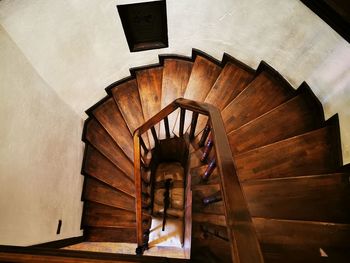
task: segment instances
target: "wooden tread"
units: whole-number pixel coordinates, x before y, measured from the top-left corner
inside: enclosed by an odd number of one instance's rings
[[[222,190],[219,184],[213,184],[211,185],[200,185],[192,186],[192,207],[193,213],[213,214],[220,215],[224,215],[225,212],[224,205],[223,201],[221,201],[213,203],[206,205],[203,204],[203,198],[208,197]]]
[[[193,62],[176,58],[166,58],[164,61],[162,81],[161,104],[162,109],[168,105],[176,99],[183,97],[189,80],[193,65]],[[169,126],[171,130],[174,126],[176,121],[176,117],[179,111],[177,111],[168,116]],[[161,128],[160,135],[161,133],[161,138],[165,138],[164,133],[164,128]]]
[[[97,149],[104,155],[128,176],[133,179],[133,164],[130,160],[107,132],[96,119],[92,117],[88,120],[86,125],[86,129],[84,133],[84,140],[86,140]]]
[[[192,216],[192,220],[193,222],[202,223],[207,223],[215,225],[224,226],[226,226],[226,222],[225,215],[214,214],[200,213],[193,213]]]
[[[195,60],[188,83],[184,96],[184,98],[201,102],[205,100],[206,96],[218,77],[221,71],[221,67],[216,64],[208,59],[202,56],[198,55]],[[185,120],[185,125],[184,123],[185,131],[191,123],[192,113],[186,111]],[[178,114],[177,123],[174,127],[178,127],[179,123],[179,116]],[[178,133],[177,129],[173,129],[175,134],[179,134]]]
[[[218,169],[214,169],[213,173],[210,176],[208,181],[203,181],[202,178],[208,166],[207,164],[205,165],[199,166],[191,169],[190,171],[192,186],[197,185],[204,185],[219,184],[220,182],[220,178]]]
[[[88,242],[119,242],[132,243],[136,243],[137,239],[136,238],[136,229],[134,228],[127,228],[105,227],[107,228],[99,227],[87,227],[84,231],[84,233],[86,237]]]
[[[89,177],[85,177],[83,193],[83,199],[85,200],[103,204],[117,208],[123,209],[134,212],[135,210],[135,199],[126,194],[115,189],[93,178]]]
[[[135,212],[128,211],[105,205],[97,203],[86,201],[84,204],[83,227],[89,226],[94,227],[115,227],[136,228],[136,217]]]
[[[229,141],[233,154],[239,154],[250,150],[256,148],[298,135],[319,128],[324,124],[320,122],[316,111],[310,105],[309,101],[304,98],[303,93],[286,102],[246,124],[228,134]]]
[[[263,71],[230,103],[222,110],[222,116],[225,126],[227,132],[234,130],[274,108],[293,97],[294,91],[293,90],[274,78],[269,72]]]
[[[350,184],[349,180],[350,174],[342,173],[332,174],[305,176],[289,178],[267,179],[263,180],[249,181],[242,184],[251,215],[255,217],[259,217],[296,220],[319,221],[338,223],[350,223]]]
[[[84,174],[91,176],[131,196],[134,196],[135,192],[133,178],[131,178],[119,169],[111,162],[97,150],[91,146],[86,145],[86,149],[84,162],[83,169]]]
[[[220,111],[224,109],[238,94],[242,92],[245,87],[253,80],[254,74],[251,72],[235,64],[229,62],[225,64],[225,65],[217,79],[207,95],[204,102],[211,104],[218,108]],[[197,130],[200,131],[204,129],[206,122],[204,116],[198,117]]]
[[[283,258],[288,260],[288,256],[293,256],[289,262],[304,262],[305,256],[307,262],[319,262],[320,258],[320,248],[331,257],[331,252],[335,250],[341,251],[349,251],[350,247],[348,242],[350,234],[350,225],[316,222],[302,221],[282,220],[259,218],[253,218],[253,222],[255,226],[259,240],[262,246],[264,256],[267,262],[281,262],[276,260],[277,259],[282,260]],[[335,261],[330,257],[330,262],[342,262],[340,261]],[[349,261],[349,254],[348,252],[345,255]],[[338,254],[335,258],[344,256]],[[292,251],[297,252],[297,254],[293,254]],[[275,251],[272,250],[274,246]]]
[[[99,105],[100,106],[92,111],[94,116],[109,134],[118,145],[128,157],[132,161],[134,160],[133,151],[133,147],[130,146],[133,145],[133,140],[130,132],[125,122],[123,117],[116,104],[113,98],[108,98],[103,104]]]
[[[256,179],[290,177],[306,175],[330,173],[341,165],[341,161],[337,155],[339,146],[337,140],[334,136],[334,126],[328,126],[323,128],[271,144],[240,154],[235,156],[235,160],[237,173],[241,181]]]
[[[132,79],[125,82],[111,89],[112,94],[115,101],[129,129],[131,134],[139,127],[145,122],[143,112],[136,79]],[[147,147],[149,148],[149,142],[147,134],[142,137]]]

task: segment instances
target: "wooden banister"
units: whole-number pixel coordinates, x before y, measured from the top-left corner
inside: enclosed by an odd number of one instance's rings
[[[134,146],[136,201],[137,230],[137,240],[139,248],[145,245],[142,230],[142,216],[142,202],[141,177],[140,136],[149,130],[178,108],[181,108],[181,117],[179,134],[182,135],[181,124],[184,120],[185,110],[191,111],[196,115],[200,114],[209,116],[205,137],[207,136],[210,129],[212,139],[215,146],[215,164],[219,171],[221,182],[221,190],[222,196],[225,206],[225,213],[228,233],[231,244],[231,253],[233,262],[264,262],[258,239],[255,230],[236,171],[225,129],[219,110],[210,104],[179,98],[174,101],[140,127],[134,131]],[[196,121],[191,121],[194,126]],[[191,133],[194,133],[193,129],[191,127]]]

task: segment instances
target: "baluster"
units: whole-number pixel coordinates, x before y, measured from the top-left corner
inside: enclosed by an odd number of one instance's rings
[[[154,125],[151,129],[151,131],[155,144],[156,147],[159,143],[156,131],[154,127]]]
[[[144,154],[147,154],[148,152],[148,150],[141,136],[139,136],[141,146],[144,151]]]
[[[207,181],[210,176],[214,170],[216,166],[216,160],[214,157],[209,163],[207,168],[202,178],[203,181]]]
[[[214,143],[211,135],[208,140],[203,153],[201,158],[201,162],[206,162],[207,158],[208,157],[210,152],[212,148]]]
[[[212,203],[221,201],[222,199],[221,192],[219,191],[215,193],[214,194],[204,198],[203,199],[202,201],[204,205],[208,205]]]
[[[204,129],[199,143],[198,142],[199,147],[203,147],[208,136],[211,128],[210,129],[210,125],[209,121],[208,121]]]
[[[148,245],[150,230],[148,229],[146,230],[144,230],[143,235],[143,240],[144,244],[143,245],[143,249],[146,250],[149,248]]]
[[[144,230],[148,229],[148,231],[151,227],[151,222],[152,222],[151,218],[145,218],[145,220],[144,218],[142,222]]]
[[[197,112],[193,112],[192,117],[191,125],[190,134],[189,136],[190,140],[193,140],[195,135],[195,131],[197,123],[199,113]]]
[[[185,111],[187,111],[183,108],[181,108],[180,115],[180,123],[179,132],[179,136],[182,137],[183,135],[184,129],[185,115]]]
[[[170,136],[169,121],[167,115],[164,119],[164,124],[165,128],[166,136],[167,139],[171,137]]]

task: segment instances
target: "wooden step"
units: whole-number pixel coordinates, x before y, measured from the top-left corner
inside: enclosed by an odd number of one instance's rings
[[[176,99],[183,97],[189,80],[193,65],[193,62],[184,59],[174,58],[165,58],[164,62],[163,71],[162,81],[161,104],[162,109],[168,105]],[[168,116],[169,126],[171,130],[174,126],[176,121],[176,117],[178,113],[177,111]],[[165,138],[164,133],[164,128],[161,128],[161,138]]]
[[[304,256],[307,256],[307,262],[318,262],[320,259],[320,247],[326,254],[328,253],[330,262],[341,262],[332,260],[331,253],[334,251],[349,251],[350,247],[349,243],[350,229],[350,225],[329,223],[306,221],[280,220],[260,218],[253,218],[253,222],[255,226],[258,237],[263,249],[263,253],[267,262],[282,262],[273,259],[282,259],[282,257],[288,260],[288,256],[291,256],[293,260],[287,262],[303,262]],[[343,257],[339,253],[338,255],[334,255],[334,257]],[[276,251],[273,251],[273,247],[275,247]],[[293,251],[298,253],[296,254],[292,253]]]
[[[136,71],[136,76],[140,97],[145,121],[147,121],[161,110],[161,102],[162,82],[163,68],[159,66],[157,67],[153,67]],[[154,143],[152,139],[150,139],[150,145],[152,149],[154,147]],[[159,136],[159,125],[156,125],[156,131]],[[147,137],[152,138],[150,132]]]
[[[83,173],[93,177],[131,196],[134,196],[135,192],[135,186],[132,178],[125,174],[97,150],[90,145],[86,145],[85,157],[83,167]]]
[[[192,225],[192,237],[198,239],[202,238],[202,239],[207,237],[208,236],[212,235],[224,240],[228,241],[229,239],[227,231],[227,227],[223,226],[214,225],[205,223],[198,223],[194,222]]]
[[[254,72],[245,68],[241,66],[237,63],[228,62],[224,67],[204,101],[205,102],[213,105],[219,109],[220,111],[224,109],[238,94],[242,92],[245,87],[252,81],[254,76]],[[206,122],[204,116],[199,116],[197,126],[197,131],[200,131],[204,129]]]
[[[91,177],[85,177],[84,183],[83,194],[83,199],[89,201],[95,202],[114,207],[134,212],[135,210],[135,199],[126,194],[111,187]]]
[[[139,127],[145,122],[142,107],[137,83],[136,79],[131,79],[127,81],[122,83],[111,89],[111,92],[116,103],[129,129],[131,134]],[[149,148],[149,142],[147,134],[142,137],[147,147]]]
[[[229,132],[236,129],[252,120],[269,111],[293,97],[294,91],[290,86],[280,80],[275,78],[275,76],[268,71],[263,71],[232,101],[222,110],[222,117],[225,124],[226,131]]]
[[[86,237],[88,242],[116,242],[135,243],[137,242],[136,235],[136,229],[134,228],[127,228],[105,227],[107,228],[99,227],[89,227],[84,230],[84,234]]]
[[[122,115],[117,106],[113,98],[108,98],[93,111],[93,115],[99,122],[113,139],[128,157],[132,162],[134,158],[133,151],[133,140],[130,132],[124,120]]]
[[[233,131],[228,134],[228,137],[233,154],[239,154],[250,150],[256,148],[298,135],[321,127],[324,123],[318,115],[318,111],[313,108],[308,99],[306,99],[304,94],[300,94],[295,97],[266,113]]]
[[[193,168],[196,167],[201,166],[204,164],[200,161],[202,154],[203,154],[202,149],[198,149],[194,151],[190,154],[189,168]]]
[[[350,184],[349,180],[350,174],[340,173],[336,174],[331,174],[307,176],[249,181],[242,184],[251,215],[257,217],[299,220],[320,221],[342,223],[350,223]]]
[[[217,193],[217,192],[221,191],[221,188],[219,184],[213,184],[211,185],[200,185],[192,186],[192,207],[193,213],[212,214],[220,215],[224,215],[225,212],[224,203],[225,202],[221,201],[213,203],[207,205],[203,204],[203,199]]]
[[[208,233],[204,233],[202,227],[203,224],[193,223],[192,230],[192,235],[191,258],[191,262],[206,262],[215,263],[228,262],[226,263],[232,262],[231,251],[231,247],[230,242],[218,235]],[[221,227],[223,231],[219,232],[216,232],[217,234],[224,233],[226,227]],[[218,226],[211,226],[218,228]],[[207,226],[211,224],[205,224]]]
[[[211,88],[215,82],[219,75],[221,71],[221,67],[216,63],[202,56],[198,55],[195,60],[187,87],[184,96],[184,98],[201,102],[204,101]],[[192,113],[186,111],[185,120],[185,125],[184,123],[185,130],[190,126],[192,117]],[[174,133],[178,135],[178,128],[174,128]],[[178,114],[177,122],[175,126],[178,127],[179,123],[179,116]]]
[[[136,227],[136,217],[135,212],[128,211],[97,203],[87,201],[84,204],[83,225],[84,227],[88,226],[97,227],[122,227],[131,228]]]
[[[226,222],[225,215],[214,214],[200,213],[193,213],[192,216],[192,220],[193,222],[202,223],[207,223],[215,225],[224,226],[226,227]]]
[[[341,166],[341,160],[338,155],[339,146],[334,126],[328,126],[314,131],[261,147],[235,156],[235,160],[237,173],[241,181],[256,179],[291,177],[297,176],[329,173]]]
[[[101,152],[105,156],[127,175],[133,179],[133,175],[134,171],[133,163],[128,158],[120,147],[116,143],[112,138],[96,119],[92,117],[87,120],[83,134],[83,140],[88,142]]]
[[[208,167],[208,164],[206,164],[201,166],[193,168],[190,170],[192,185],[204,185],[219,184],[220,182],[220,177],[218,169],[215,168],[212,174],[210,175],[209,180],[205,181],[202,180],[202,178],[204,174]]]

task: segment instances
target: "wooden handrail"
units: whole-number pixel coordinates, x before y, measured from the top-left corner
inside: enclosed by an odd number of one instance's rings
[[[142,221],[142,208],[137,199],[141,199],[141,174],[140,169],[141,165],[139,137],[157,124],[178,108],[196,113],[209,116],[208,124],[210,125],[212,137],[215,146],[216,158],[216,166],[219,170],[221,181],[222,196],[225,206],[225,212],[227,228],[231,245],[232,262],[264,262],[258,239],[255,230],[243,192],[236,171],[224,125],[220,112],[217,108],[209,104],[180,98],[175,100],[137,129],[134,132],[135,171],[136,203],[136,210],[137,221]],[[143,245],[143,239],[142,226],[137,225],[138,229],[137,234],[138,246]]]

